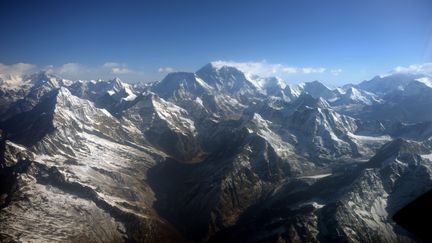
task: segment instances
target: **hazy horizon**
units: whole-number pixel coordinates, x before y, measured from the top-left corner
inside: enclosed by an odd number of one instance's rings
[[[262,78],[275,77],[280,78],[287,84],[298,84],[308,82],[318,81],[324,84],[330,88],[335,88],[350,84],[358,84],[364,81],[370,80],[378,76],[385,76],[395,74],[419,74],[427,76],[432,76],[432,63],[427,63],[419,65],[412,65],[405,67],[399,66],[385,73],[372,75],[371,77],[355,82],[343,82],[343,81],[336,83],[323,81],[318,78],[312,78],[314,73],[318,75],[327,70],[321,70],[318,68],[298,68],[292,67],[291,72],[299,72],[300,74],[312,74],[310,79],[304,80],[287,79],[282,77],[276,73],[272,73],[272,69],[277,69],[281,70],[285,67],[278,65],[270,65],[266,63],[241,63],[230,61],[220,61],[209,62],[217,65],[234,67],[251,77],[256,76]],[[107,71],[104,74],[102,70],[96,71],[96,68],[92,71],[89,70],[86,74],[79,73],[77,77],[74,73],[75,69],[72,68],[70,72],[60,72],[56,69],[51,67],[41,68],[30,64],[20,63],[9,65],[0,64],[0,78],[4,75],[29,75],[41,72],[45,72],[63,78],[73,80],[111,80],[115,78],[119,78],[123,81],[127,83],[133,84],[141,82],[148,83],[162,81],[169,73],[178,72],[189,72],[193,73],[199,70],[188,71],[180,70],[164,70],[163,76],[157,80],[130,80],[121,77],[123,73],[116,73],[112,71]],[[110,68],[106,63],[103,68]]]

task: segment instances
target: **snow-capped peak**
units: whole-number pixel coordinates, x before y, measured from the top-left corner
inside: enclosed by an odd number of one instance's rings
[[[256,92],[259,88],[259,84],[248,79],[244,73],[235,67],[224,65],[221,66],[213,63],[209,63],[197,71],[196,75],[206,82],[209,85],[218,91],[221,91],[233,94],[237,94],[238,93],[243,94]]]
[[[432,77],[425,76],[425,77],[414,79],[417,81],[422,83],[431,88],[432,88]]]
[[[0,87],[4,89],[11,90],[16,90],[20,89],[25,85],[27,85],[31,83],[31,80],[29,79],[25,80],[22,76],[18,75],[4,74],[0,74]]]
[[[136,99],[137,95],[132,91],[132,87],[129,84],[122,82],[120,78],[117,77],[107,82],[109,83],[111,87],[107,92],[110,96],[121,96],[121,100],[124,101],[132,101]]]
[[[205,67],[209,67],[215,69],[221,69],[225,67],[234,67],[232,66],[227,65],[227,63],[219,61],[214,61],[212,62],[211,62],[204,66]]]
[[[70,91],[66,88],[64,87],[60,87],[57,92],[56,101],[56,106],[59,106],[66,107],[69,109],[76,106],[80,106],[81,104],[81,102],[78,97],[72,95]]]

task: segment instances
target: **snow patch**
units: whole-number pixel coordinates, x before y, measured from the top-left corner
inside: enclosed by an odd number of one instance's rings
[[[432,88],[432,77],[423,77],[421,78],[415,79],[415,80],[420,82],[431,88]]]
[[[421,155],[422,158],[427,159],[431,161],[432,161],[432,153],[430,154],[425,154]]]
[[[323,174],[319,174],[315,175],[305,176],[297,177],[300,179],[319,179],[327,177],[332,175],[332,173],[327,173]]]

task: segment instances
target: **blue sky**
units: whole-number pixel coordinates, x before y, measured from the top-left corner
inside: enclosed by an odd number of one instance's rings
[[[107,78],[115,76],[131,81],[145,80],[150,81],[161,79],[167,72],[175,70],[194,71],[210,61],[222,61],[248,68],[260,67],[259,74],[278,75],[291,82],[308,81],[316,79],[335,85],[350,82],[358,82],[390,71],[397,67],[432,62],[432,0],[354,0],[350,1],[302,0],[230,1],[226,0],[130,1],[35,1],[1,0],[0,5],[0,71],[25,71],[37,69],[49,69],[71,78]]]

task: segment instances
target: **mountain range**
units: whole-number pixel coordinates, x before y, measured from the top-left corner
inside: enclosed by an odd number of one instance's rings
[[[408,212],[424,201],[432,186],[432,77],[426,75],[397,73],[332,89],[317,81],[293,85],[275,77],[259,77],[246,74],[232,66],[221,66],[210,63],[194,73],[173,72],[159,82],[128,84],[117,78],[110,80],[68,80],[46,72],[20,76],[0,75],[0,242],[332,242],[414,242],[432,239],[425,228],[413,229]]]

